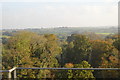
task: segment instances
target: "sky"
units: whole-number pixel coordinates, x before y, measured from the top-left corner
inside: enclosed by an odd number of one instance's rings
[[[27,28],[38,28],[59,27],[92,27],[111,26],[117,26],[118,24],[118,1],[120,0],[1,0],[0,7],[0,27],[1,25],[3,29],[8,29]]]

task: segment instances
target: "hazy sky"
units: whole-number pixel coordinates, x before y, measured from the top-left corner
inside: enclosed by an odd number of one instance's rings
[[[0,7],[0,15],[2,15],[2,27],[5,28],[32,28],[49,27],[59,27],[63,26],[67,27],[82,27],[101,26],[117,26],[118,24],[118,1],[120,0],[1,0],[2,8],[2,14],[1,11],[1,4]],[[0,21],[1,23],[1,19]]]

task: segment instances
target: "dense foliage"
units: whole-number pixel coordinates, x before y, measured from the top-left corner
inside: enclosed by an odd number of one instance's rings
[[[120,50],[119,45],[120,47],[120,42],[119,38],[114,35],[110,35],[105,38],[105,39],[100,35],[95,34],[93,33],[73,34],[69,36],[65,37],[61,37],[58,34],[57,36],[53,34],[38,34],[33,32],[25,31],[18,31],[13,33],[11,33],[9,38],[4,38],[3,41],[2,60],[3,62],[3,69],[10,69],[14,67],[14,66],[19,67],[26,67],[30,68],[31,67],[50,68],[57,68],[61,67],[70,68],[93,68],[91,67],[98,68],[116,68],[120,67],[119,65],[119,61],[120,57],[118,55],[120,54]],[[84,70],[19,70],[17,73],[19,78],[77,78],[75,79],[82,78],[95,78],[99,77],[106,78],[110,77],[111,78],[115,78],[119,77],[119,72],[117,71],[102,71]],[[3,76],[6,77],[6,76],[7,75]]]

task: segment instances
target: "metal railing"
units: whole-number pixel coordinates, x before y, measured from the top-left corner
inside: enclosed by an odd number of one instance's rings
[[[45,69],[50,70],[120,70],[120,68],[27,68],[19,67],[15,67],[9,70],[0,70],[0,72],[5,73],[3,72],[8,72],[8,78],[12,78],[12,77],[11,73],[14,72],[13,75],[14,75],[13,78],[17,78],[16,70],[25,69],[30,69],[37,70],[35,69],[40,70],[47,70]]]
[[[11,73],[14,72],[14,78],[17,78],[16,73],[17,67],[15,67],[9,70],[0,70],[0,72],[5,73],[3,72],[8,72],[8,78],[12,78],[12,77]]]

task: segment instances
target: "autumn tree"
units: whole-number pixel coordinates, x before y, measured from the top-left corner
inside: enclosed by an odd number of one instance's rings
[[[92,52],[91,65],[96,68],[96,67],[103,68],[117,68],[118,66],[118,50],[113,46],[112,45],[112,44],[106,41],[100,40],[96,40],[91,42],[92,44]],[[107,73],[106,71],[106,73],[102,71],[102,72],[99,73],[101,74],[97,74],[97,78],[98,76],[99,75],[103,75]],[[109,77],[106,75],[107,76],[102,76],[105,78]],[[115,73],[110,73],[113,74]]]
[[[42,67],[40,68],[47,67],[57,67],[59,66],[58,61],[59,56],[61,52],[61,46],[60,48],[58,44],[57,40],[58,41],[56,36],[52,34],[50,35],[40,35],[30,32],[25,31],[22,31],[15,33],[14,36],[13,36],[9,39],[8,44],[7,43],[4,51],[3,49],[3,64],[5,68],[6,69],[14,67],[12,66],[21,67]],[[32,78],[42,78],[49,77],[49,78],[52,76],[50,76],[52,72],[49,70],[33,71],[35,70],[21,70],[21,71],[18,76],[20,77],[27,78],[27,77]],[[39,73],[38,74],[36,77],[35,73]],[[5,60],[6,57],[9,60]],[[41,75],[42,74],[44,75]]]
[[[118,54],[118,52],[115,48],[115,47],[110,44],[109,42],[101,40],[96,40],[91,42],[92,44],[92,57],[91,62],[92,60],[92,66],[95,67],[99,67],[101,64],[101,62],[103,58],[107,60],[108,62],[110,60],[110,56],[111,58],[112,56],[117,58]]]

